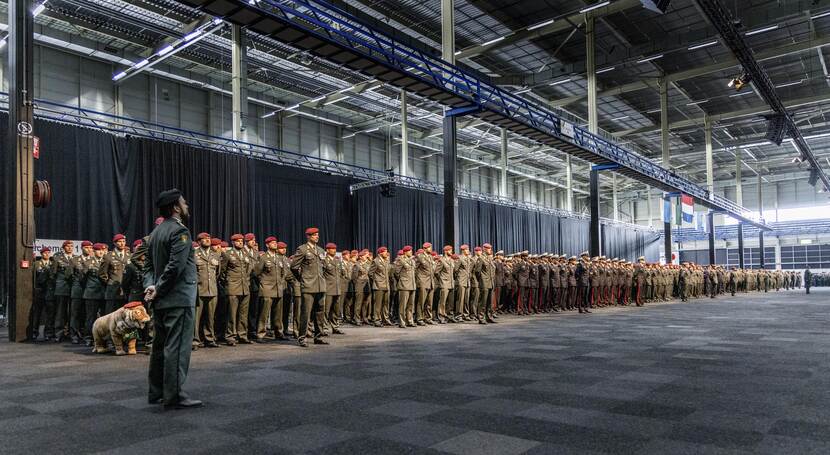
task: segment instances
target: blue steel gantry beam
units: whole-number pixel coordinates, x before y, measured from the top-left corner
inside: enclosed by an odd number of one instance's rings
[[[741,221],[763,229],[769,228],[748,210],[658,165],[646,158],[631,152],[614,143],[566,121],[547,109],[495,86],[470,73],[435,56],[406,45],[374,29],[346,11],[319,0],[264,0],[249,3],[243,0],[177,0],[183,3],[230,22],[247,27],[251,31],[264,34],[320,57],[443,104],[451,108],[471,109],[470,114],[498,126],[598,165],[619,164],[618,173],[668,192],[681,192],[691,195],[701,205],[724,212]]]

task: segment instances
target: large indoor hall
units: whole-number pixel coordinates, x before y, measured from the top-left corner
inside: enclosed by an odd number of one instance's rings
[[[830,145],[830,0],[0,0],[0,454],[405,454],[830,454]]]

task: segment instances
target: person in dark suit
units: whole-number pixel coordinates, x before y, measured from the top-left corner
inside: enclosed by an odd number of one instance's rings
[[[190,232],[184,224],[189,216],[188,206],[179,189],[170,189],[160,193],[156,204],[165,220],[149,235],[144,279],[145,299],[153,304],[153,324],[155,333],[149,368],[149,391],[148,402],[152,404],[164,404],[165,409],[182,409],[202,406],[202,401],[189,398],[182,390],[188,374],[194,328],[194,312],[197,293],[197,274]]]

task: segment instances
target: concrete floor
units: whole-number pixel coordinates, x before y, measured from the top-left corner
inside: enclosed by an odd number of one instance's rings
[[[801,290],[625,308],[599,310],[593,315],[560,314],[518,318],[503,316],[499,325],[445,325],[414,329],[346,327],[347,335],[330,338],[333,344],[304,350],[288,343],[201,350],[194,354],[186,390],[207,403],[201,410],[167,411],[146,404],[146,356],[120,357],[90,354],[89,349],[69,345],[0,343],[0,452],[37,454],[70,452],[157,453],[438,453],[507,455],[521,453],[783,453],[787,454],[830,453],[830,289],[816,289],[809,297]]]

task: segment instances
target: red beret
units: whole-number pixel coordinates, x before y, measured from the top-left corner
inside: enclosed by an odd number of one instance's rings
[[[122,234],[116,234],[113,238],[113,243],[120,240],[126,240],[126,237]]]
[[[431,248],[432,246],[432,244],[428,242],[425,242],[422,246],[422,248],[426,249],[427,248]]]
[[[451,255],[452,259],[456,260],[460,258],[459,257],[457,254],[453,254]]]
[[[449,251],[453,249],[454,248],[450,245],[445,245],[443,248],[444,251]]]
[[[431,254],[433,257],[437,257],[438,255],[438,253],[434,251],[432,251]]]
[[[91,247],[95,245],[91,242],[87,240],[83,240],[81,246],[84,247]]]
[[[166,219],[163,217],[159,217],[155,219],[154,224],[156,226],[160,225]]]
[[[325,249],[335,249],[336,251],[337,247],[336,244],[330,242],[325,245]]]
[[[211,235],[205,232],[202,232],[197,235],[197,240],[200,240],[204,238],[209,239]]]
[[[384,246],[382,246],[377,249],[377,253],[379,254],[383,253],[387,251],[387,248]]]
[[[483,249],[479,246],[476,246],[474,249],[475,252],[481,252],[482,250]]]
[[[341,255],[345,256],[350,255],[350,250],[343,250],[341,254]]]
[[[277,242],[277,238],[274,236],[270,236],[265,239],[265,244],[267,244],[273,242]]]
[[[358,255],[359,251],[358,253],[358,250],[351,250],[351,255]]]
[[[221,245],[222,241],[218,238],[212,238],[211,240],[211,244],[212,246],[216,246]]]
[[[310,227],[305,230],[305,234],[308,236],[318,233],[319,233],[319,229],[315,227]]]
[[[143,306],[143,302],[139,301],[133,301],[124,305],[123,308],[128,308],[126,309],[134,308],[139,306]]]
[[[412,251],[412,246],[408,245],[404,246],[402,249],[403,253],[404,252]]]
[[[73,245],[73,242],[70,240],[65,240],[62,245],[62,246]]]
[[[107,246],[101,243],[96,243],[93,245],[93,249],[96,250],[104,250],[106,247]]]
[[[277,248],[287,248],[287,244],[283,242],[279,241],[281,242],[277,242]]]
[[[399,256],[403,255],[403,250],[398,250],[397,252],[397,256]]]
[[[192,247],[195,248],[199,247],[199,246],[198,242],[193,241],[192,243]]]
[[[133,242],[132,247],[135,248],[142,245],[143,243],[144,242],[140,239],[138,239]]]
[[[424,250],[422,249],[418,249],[416,252],[416,254],[420,254],[424,253]]]
[[[228,242],[224,241],[222,241],[220,245],[222,246],[220,247],[227,248],[229,246]]]
[[[464,244],[460,246],[460,250],[468,250],[469,248],[470,247],[466,244]]]
[[[231,236],[231,241],[242,240],[244,240],[244,236],[241,234],[235,234]]]
[[[40,253],[49,252],[51,251],[49,247],[48,247],[45,246],[40,249]]]
[[[492,250],[492,245],[488,243],[484,243],[483,246],[483,248],[491,248]]]
[[[244,240],[246,241],[255,240],[255,235],[252,233],[247,233],[246,235],[245,233]]]
[[[361,250],[360,254],[361,256],[370,254],[370,253],[368,249],[364,249],[362,250]]]
[[[436,261],[440,261],[441,257],[442,256],[440,256],[436,254],[436,255],[433,256],[434,260]]]

